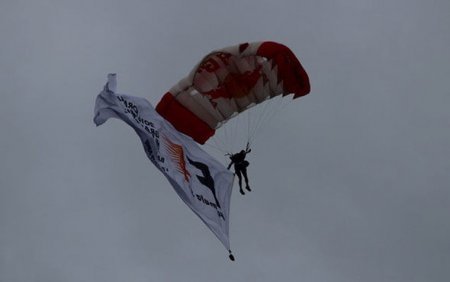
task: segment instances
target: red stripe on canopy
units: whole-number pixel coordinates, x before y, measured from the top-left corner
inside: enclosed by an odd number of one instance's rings
[[[284,90],[286,94],[295,93],[294,98],[298,98],[307,94],[310,92],[310,85],[308,75],[292,51],[287,47],[279,43],[267,41],[262,43],[256,54],[272,60],[278,67],[278,75],[279,79],[282,78],[283,82]]]
[[[156,111],[163,117],[168,121],[179,131],[187,135],[192,137],[195,141],[203,145],[210,137],[214,135],[215,130],[211,128],[203,121],[176,100],[174,96],[169,92],[163,96],[161,100],[156,107]]]

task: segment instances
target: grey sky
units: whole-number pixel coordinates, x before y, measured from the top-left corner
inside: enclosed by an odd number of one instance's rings
[[[244,1],[137,1],[51,1],[1,0],[0,5],[0,129],[0,281],[16,282],[29,281],[232,281],[443,282],[450,280],[450,144],[450,4],[449,0]],[[108,72],[118,72],[119,92],[148,98],[153,104],[174,84],[187,73],[201,57],[211,50],[242,42],[272,40],[286,44],[297,54],[310,76],[313,92],[288,107],[275,126],[261,133],[253,149],[250,170],[253,192],[244,197],[234,191],[231,206],[231,242],[237,261],[231,264],[220,242],[181,201],[164,178],[146,158],[138,137],[122,122],[113,120],[96,129],[92,121],[95,97],[102,87]]]

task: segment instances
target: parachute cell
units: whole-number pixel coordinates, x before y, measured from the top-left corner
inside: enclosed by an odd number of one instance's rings
[[[310,90],[309,78],[299,61],[289,48],[276,42],[258,42],[254,43],[246,43],[225,48],[212,52],[202,59],[189,75],[174,86],[166,93],[156,107],[157,112],[171,123],[177,130],[193,138],[196,142],[203,144],[227,121],[250,108],[274,97],[282,95],[294,94],[293,98],[297,98],[308,94]]]

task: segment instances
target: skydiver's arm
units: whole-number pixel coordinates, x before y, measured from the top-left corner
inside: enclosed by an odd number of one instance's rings
[[[233,163],[234,163],[233,159],[228,166],[227,169],[230,169]]]
[[[250,153],[251,151],[250,147],[249,149],[248,147],[246,150],[246,153]]]

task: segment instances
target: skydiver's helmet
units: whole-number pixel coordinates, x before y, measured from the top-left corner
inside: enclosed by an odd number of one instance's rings
[[[240,154],[245,155],[245,150],[241,150],[240,153]]]

